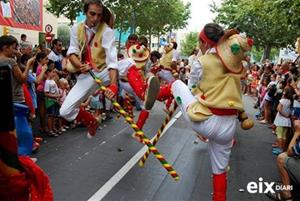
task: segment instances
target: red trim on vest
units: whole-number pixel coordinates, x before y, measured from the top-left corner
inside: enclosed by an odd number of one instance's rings
[[[236,109],[225,109],[213,108],[209,108],[214,115],[223,116],[236,115],[238,114],[238,110]]]
[[[236,109],[227,109],[213,108],[209,108],[214,115],[223,116],[237,115],[238,114],[238,110]],[[200,98],[203,100],[207,99],[206,98],[206,97],[203,93]]]

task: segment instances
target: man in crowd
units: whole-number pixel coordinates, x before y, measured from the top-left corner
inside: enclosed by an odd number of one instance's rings
[[[32,56],[32,43],[28,41],[24,41],[26,42],[21,42],[20,45],[20,51],[22,55],[26,54],[27,55]]]
[[[62,49],[63,45],[61,40],[57,39],[54,39],[52,42],[52,50],[48,56],[48,59],[53,61],[55,64],[56,69],[60,71],[62,70],[62,62],[63,58],[62,53]]]
[[[177,65],[180,60],[180,55],[178,51],[177,50],[177,44],[176,42],[172,42],[165,47],[165,51],[160,60],[160,67],[163,69],[157,73],[158,76],[165,81],[169,83],[171,83],[175,81],[178,76],[177,69]]]

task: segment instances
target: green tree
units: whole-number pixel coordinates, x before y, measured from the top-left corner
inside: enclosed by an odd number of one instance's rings
[[[67,26],[60,26],[59,25],[58,29],[57,33],[58,31],[57,37],[61,40],[62,40],[64,48],[65,47],[69,47],[70,39],[70,28]]]
[[[112,10],[116,17],[115,22],[115,27],[120,33],[120,37],[122,33],[126,31],[130,28],[132,34],[138,31],[139,34],[144,34],[150,38],[154,35],[159,37],[162,35],[177,29],[181,29],[185,27],[190,16],[190,3],[184,4],[182,0],[112,0],[104,0],[103,4]],[[73,22],[78,14],[82,11],[82,0],[76,0],[70,1],[68,0],[50,0],[46,7],[48,11],[57,16],[64,15]]]
[[[191,3],[184,4],[181,0],[167,0],[163,1],[157,0],[153,0],[151,1],[143,1],[138,8],[142,10],[137,13],[137,20],[138,32],[142,34],[147,35],[151,40],[151,36],[156,35],[159,41],[160,36],[172,31],[173,30],[181,29],[187,26],[187,21],[190,17],[190,13],[191,13],[190,9]]]
[[[217,14],[215,21],[226,26],[226,28],[236,28],[242,32],[246,32],[250,36],[254,38],[255,45],[259,48],[264,48],[264,54],[263,58],[270,58],[271,48],[277,48],[284,47],[290,44],[294,44],[297,37],[300,33],[299,13],[296,12],[300,10],[300,0],[289,1],[287,0],[236,0],[224,0],[220,6],[212,5],[212,11]]]
[[[181,41],[181,51],[184,56],[189,56],[191,54],[192,50],[198,46],[198,33],[196,32],[192,32],[186,35],[185,40]]]
[[[254,46],[252,49],[251,53],[255,62],[261,62],[263,58],[264,50],[265,49],[261,48]],[[270,52],[270,57],[268,58],[272,61],[276,61],[277,57],[278,59],[280,49],[276,48],[272,48]]]
[[[46,5],[46,10],[53,14],[57,17],[64,16],[70,20],[71,22],[72,25],[73,23],[73,22],[82,10],[83,6],[82,0],[71,0],[73,1],[67,0],[49,0],[49,1]]]
[[[109,0],[111,1],[106,0],[108,1],[103,1],[104,5],[111,9],[115,16],[116,16],[115,21],[115,27],[120,31],[127,31],[131,26],[131,32],[134,33],[136,28],[135,16],[137,11],[137,8],[139,4],[139,1],[135,0]]]
[[[129,32],[134,33],[136,29],[135,26],[135,19],[134,21],[135,13],[133,16],[133,12],[136,12],[136,5],[136,0],[123,0],[113,1],[109,0],[111,1],[104,1],[103,3],[109,8],[110,8],[115,16],[115,27],[119,32],[119,37],[118,42],[119,40],[118,48],[120,52],[121,42],[121,37],[123,33],[128,31],[130,27],[131,28]],[[135,5],[135,6],[131,6],[134,5]]]

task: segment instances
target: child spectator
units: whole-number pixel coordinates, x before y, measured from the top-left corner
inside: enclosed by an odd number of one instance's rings
[[[59,104],[61,105],[64,101],[69,91],[68,89],[68,85],[69,85],[67,80],[65,78],[61,78],[59,81],[59,92],[61,96],[59,99]]]
[[[47,112],[48,118],[48,136],[53,137],[57,137],[60,132],[56,130],[55,125],[55,121],[59,114],[59,112],[58,101],[61,96],[59,93],[58,87],[54,79],[55,79],[56,75],[55,66],[52,64],[48,66],[47,73],[47,79],[45,83],[44,89],[46,100],[45,98]]]
[[[264,112],[264,105],[263,101],[265,94],[266,96],[268,81],[267,83],[267,79],[263,79],[265,80],[262,80],[261,86],[258,89],[258,97],[260,105],[260,111],[261,115],[263,115],[262,119],[261,119],[260,123],[268,123],[267,119],[265,119]]]
[[[45,76],[40,76],[41,73],[42,75],[46,67],[49,62],[47,54],[45,52],[41,52],[36,55],[36,58],[33,70],[37,77],[42,77],[43,79],[39,81],[39,83],[36,88],[37,96],[38,111],[40,123],[40,131],[44,133],[46,132],[46,125],[45,121],[46,117],[45,98],[44,93],[44,87],[46,78],[46,74]]]
[[[277,140],[275,144],[273,144],[273,153],[278,155],[278,154],[282,153],[285,148],[287,132],[291,126],[291,118],[290,120],[291,114],[291,106],[293,99],[293,94],[294,92],[292,88],[285,88],[281,99],[277,108],[277,114],[274,123],[276,127],[276,130]]]
[[[278,76],[276,77],[280,79],[277,79],[276,92],[273,98],[272,109],[272,115],[274,116],[274,120],[275,118],[277,113],[277,109],[279,102],[282,97],[283,92],[284,88],[284,81],[281,80],[281,76],[280,75],[276,75]],[[275,131],[274,132],[275,134]]]
[[[59,109],[60,107],[64,101],[69,91],[68,88],[68,82],[65,78],[61,78],[59,81],[59,91],[60,97],[58,103],[59,101]],[[69,127],[67,126],[66,125],[66,121],[64,119],[60,117],[59,120],[60,131],[62,132],[67,131],[65,130]]]
[[[257,76],[253,76],[253,73],[252,76],[252,82],[251,80],[249,95],[254,96],[257,94],[257,89],[259,82],[259,78],[258,80]]]
[[[91,97],[90,106],[91,109],[94,110],[94,115],[96,119],[97,119],[100,123],[102,119],[101,116],[103,108],[103,105],[101,101],[100,103],[100,89],[96,91],[95,91]]]
[[[274,96],[276,92],[276,74],[272,74],[271,77],[271,81],[267,86],[267,90],[262,102],[264,114],[264,121],[261,122],[271,123],[272,122],[271,119],[272,104]]]

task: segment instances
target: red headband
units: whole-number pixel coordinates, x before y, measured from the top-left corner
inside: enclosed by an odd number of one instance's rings
[[[203,28],[199,35],[199,38],[205,42],[212,46],[216,46],[217,44],[217,42],[215,42],[208,38],[205,33],[204,29]]]

